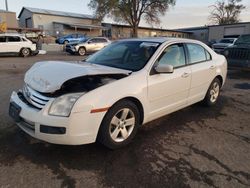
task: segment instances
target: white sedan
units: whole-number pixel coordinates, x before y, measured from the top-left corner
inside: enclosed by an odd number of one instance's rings
[[[97,140],[109,148],[114,149],[124,146],[132,140],[140,126],[155,119],[201,101],[208,106],[214,105],[217,101],[221,88],[225,82],[227,73],[227,62],[224,56],[218,55],[206,45],[198,41],[186,39],[168,38],[148,38],[144,39],[128,39],[115,42],[81,62],[70,63],[49,61],[36,63],[25,75],[24,86],[20,91],[11,94],[9,113],[23,131],[38,139],[57,144],[78,145],[92,143]]]

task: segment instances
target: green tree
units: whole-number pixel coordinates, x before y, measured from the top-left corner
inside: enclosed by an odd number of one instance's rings
[[[160,16],[164,16],[169,7],[169,6],[174,5],[176,0],[91,0],[89,4],[89,7],[95,11],[95,15],[100,19],[102,20],[105,16],[111,17],[114,21],[119,22],[127,23],[131,26],[133,30],[132,31],[133,37],[137,37],[138,35],[138,27],[140,23],[140,22],[143,18],[147,23],[152,24],[159,24],[160,22]]]
[[[243,4],[240,4],[242,0],[228,0],[227,3],[223,0],[219,1],[217,1],[214,5],[210,6],[214,9],[210,12],[209,20],[210,19],[212,23],[219,24],[219,25],[224,24],[230,24],[237,23],[240,21],[239,16],[242,10],[246,8]]]

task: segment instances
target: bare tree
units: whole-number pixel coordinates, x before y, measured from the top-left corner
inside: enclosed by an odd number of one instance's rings
[[[138,35],[138,27],[140,23],[140,22],[143,18],[147,23],[152,24],[159,24],[160,22],[160,16],[164,16],[170,5],[175,5],[175,0],[91,0],[88,6],[94,10],[95,10],[95,15],[96,13],[97,18],[102,19],[106,16],[111,17],[114,21],[119,22],[123,22],[128,24],[132,27],[133,31],[133,37],[137,37]]]
[[[212,23],[221,25],[222,24],[228,24],[237,23],[240,21],[239,16],[242,10],[246,8],[244,5],[240,4],[242,0],[228,0],[227,4],[224,0],[220,0],[222,1],[218,1],[213,5],[211,6],[213,9],[210,13],[209,19]]]

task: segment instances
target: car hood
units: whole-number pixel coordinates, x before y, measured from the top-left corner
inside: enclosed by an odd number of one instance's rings
[[[39,62],[35,64],[29,69],[25,75],[24,81],[32,88],[40,92],[45,93],[49,93],[54,92],[60,89],[64,82],[74,78],[91,75],[102,75],[119,74],[123,74],[127,75],[131,73],[131,71],[105,66],[83,62],[75,62],[51,61],[47,61],[45,62]]]

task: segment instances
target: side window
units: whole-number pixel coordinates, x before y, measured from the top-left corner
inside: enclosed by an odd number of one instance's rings
[[[20,37],[16,36],[9,36],[8,38],[8,42],[20,42],[21,41]]]
[[[210,53],[206,50],[205,49],[206,57],[207,61],[212,60],[212,57]]]
[[[201,62],[207,61],[207,60],[209,57],[207,59],[207,55],[208,51],[207,53],[206,51],[203,47],[198,44],[187,44],[187,48],[189,52],[189,63],[191,64]],[[209,55],[211,60],[211,56],[209,53]]]
[[[101,39],[97,38],[93,38],[91,41],[94,43],[101,43]]]
[[[158,60],[158,64],[165,64],[172,65],[174,68],[184,66],[186,61],[185,60],[185,54],[183,44],[175,44],[166,48]]]
[[[0,43],[5,43],[6,41],[6,37],[5,36],[1,36],[0,39]]]
[[[102,43],[106,43],[108,41],[106,39],[102,38],[100,38],[100,42]]]

